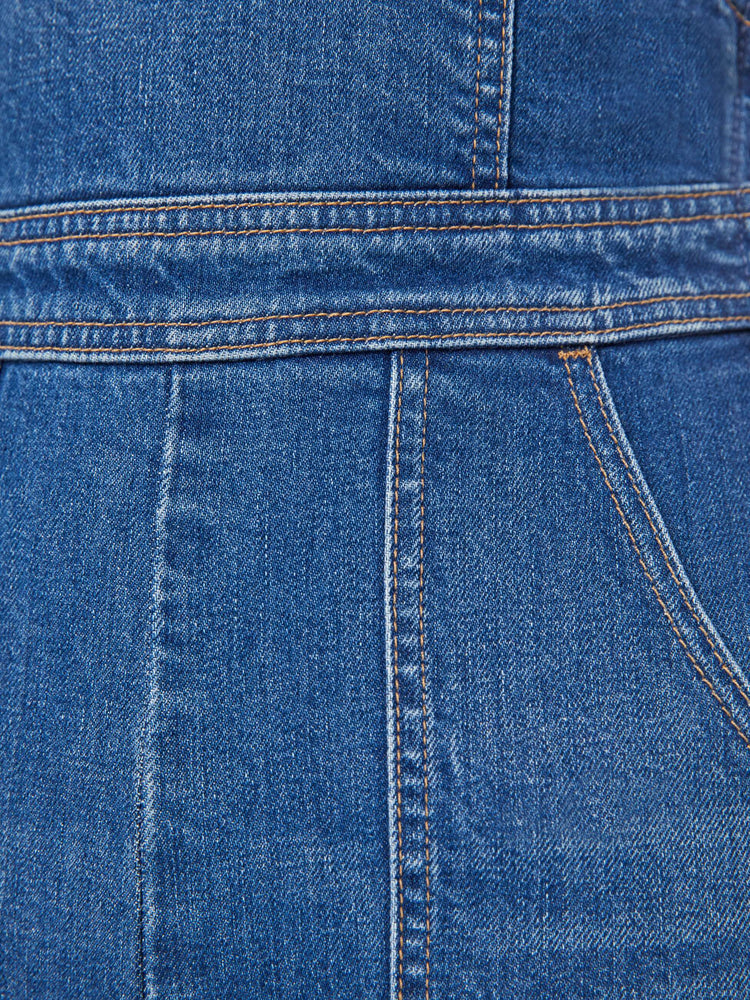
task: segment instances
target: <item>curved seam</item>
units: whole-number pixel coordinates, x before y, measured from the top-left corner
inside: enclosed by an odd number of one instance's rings
[[[399,928],[398,953],[398,1000],[403,998],[404,901],[403,870],[404,866],[402,820],[401,763],[400,700],[398,662],[398,626],[397,603],[398,569],[398,538],[400,458],[400,438],[404,364],[402,352],[399,356],[399,382],[395,440],[394,518],[393,537],[393,585],[392,608],[394,668],[394,683],[396,714],[397,831],[398,835]]]
[[[720,666],[727,674],[746,703],[750,708],[750,698],[720,654],[685,592],[675,572],[641,492],[632,474],[628,463],[608,418],[597,379],[594,370],[590,351],[585,355],[598,400],[600,409],[609,433],[634,491],[642,508],[653,533],[662,556],[670,574],[686,606],[701,632],[704,636]]]
[[[425,464],[428,384],[429,374],[429,355],[425,350],[425,368],[422,413],[422,431],[420,473],[420,523],[419,546],[419,599],[418,606],[422,701],[422,730],[424,803],[425,893],[426,936],[425,949],[425,1000],[429,1000],[430,994],[431,901],[430,842],[427,723],[426,676],[426,657],[424,623],[424,585],[425,517]]]
[[[616,309],[682,302],[715,302],[750,298],[750,291],[742,292],[708,293],[661,296],[639,299],[623,300],[599,305],[581,306],[453,306],[417,308],[413,307],[376,307],[358,310],[314,311],[293,313],[256,315],[244,317],[186,321],[176,320],[110,321],[99,322],[82,320],[22,320],[0,319],[0,325],[20,328],[44,326],[53,328],[64,327],[103,328],[148,328],[173,327],[188,328],[205,326],[293,320],[353,318],[377,315],[402,315],[419,316],[442,315],[478,315],[508,313],[515,314],[569,314],[573,316]]]
[[[341,234],[366,235],[409,232],[488,231],[534,231],[624,227],[628,228],[655,225],[673,225],[707,221],[742,220],[750,217],[750,212],[725,212],[714,214],[710,213],[679,217],[660,217],[638,220],[592,220],[580,222],[542,223],[472,223],[433,225],[404,225],[357,227],[265,227],[237,229],[216,229],[175,231],[139,230],[108,233],[84,233],[66,234],[49,237],[31,237],[0,241],[0,247],[55,244],[65,242],[138,238],[171,238],[227,236],[260,236],[306,234],[310,235]]]
[[[577,414],[590,448],[605,481],[615,507],[625,527],[639,563],[660,606],[685,653],[697,672],[700,678],[706,685],[733,727],[750,752],[750,740],[736,721],[732,713],[689,649],[680,631],[666,605],[657,587],[654,579],[646,566],[630,525],[618,501],[614,490],[594,444],[579,401],[573,382],[571,370],[567,360],[571,357],[586,357],[585,351],[569,352],[559,351],[559,357],[563,360],[567,373],[567,377]]]
[[[474,113],[474,131],[472,153],[472,169],[471,188],[475,190],[476,182],[476,170],[477,148],[479,113],[478,114],[479,104],[482,32],[482,18],[483,0],[479,0],[478,5],[478,21],[476,55],[476,71],[475,90]]]
[[[198,211],[215,210],[228,211],[257,208],[338,207],[391,207],[505,205],[597,203],[601,204],[620,203],[643,203],[660,200],[679,200],[742,195],[750,192],[750,188],[745,186],[738,188],[656,194],[628,195],[533,196],[521,198],[483,196],[467,198],[379,199],[325,199],[216,202],[123,206],[100,208],[86,208],[19,214],[0,219],[0,226],[45,219],[137,213],[152,213],[180,211]]]
[[[665,326],[679,326],[699,322],[707,324],[741,322],[750,322],[750,314],[712,317],[698,316],[640,323],[588,331],[573,330],[464,332],[432,334],[420,333],[402,334],[369,335],[358,337],[290,338],[273,341],[186,347],[170,346],[94,347],[72,347],[16,344],[0,344],[0,351],[75,354],[160,354],[173,355],[206,354],[243,350],[259,350],[294,345],[348,344],[393,342],[474,340],[499,341],[513,338],[558,337],[596,337],[606,334],[658,328]],[[208,321],[205,325],[215,325]]]
[[[496,139],[495,168],[495,188],[499,188],[500,170],[499,158],[500,150],[500,138],[502,118],[502,108],[504,88],[504,72],[505,62],[506,38],[507,0],[503,0],[501,40],[500,90],[498,104]]]

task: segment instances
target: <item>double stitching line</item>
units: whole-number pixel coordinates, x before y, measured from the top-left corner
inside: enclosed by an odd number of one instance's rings
[[[401,698],[398,635],[398,594],[399,494],[401,479],[401,423],[404,381],[404,354],[399,352],[399,377],[395,432],[394,508],[392,562],[393,585],[392,592],[392,614],[396,747],[396,804],[398,865],[398,1000],[404,1000],[404,957],[406,925],[404,880],[404,852],[402,768]],[[425,1000],[430,1000],[431,894],[431,872],[427,717],[426,654],[424,618],[425,493],[425,466],[429,360],[428,351],[425,351],[424,387],[422,396],[419,510],[418,631],[421,681],[423,795],[425,880]]]
[[[713,214],[709,213],[678,217],[660,217],[636,220],[594,220],[575,222],[531,223],[470,223],[435,225],[400,225],[357,227],[353,226],[327,227],[264,227],[233,229],[173,230],[138,230],[107,233],[84,233],[66,234],[49,237],[28,237],[0,241],[0,247],[9,248],[19,246],[52,244],[75,241],[144,238],[227,237],[305,234],[312,235],[337,234],[367,235],[397,233],[469,231],[540,231],[603,228],[627,228],[657,225],[672,225],[706,221],[743,220],[750,217],[750,212],[726,212]]]
[[[746,747],[750,750],[750,740],[736,721],[732,713],[691,652],[664,601],[653,577],[647,568],[629,522],[621,507],[598,452],[594,444],[575,389],[569,362],[570,358],[582,358],[587,360],[591,357],[589,348],[572,351],[562,351],[558,353],[566,368],[567,377],[577,414],[589,446],[599,467],[616,509],[623,523],[640,565],[659,604],[679,642],[696,671],[715,699]]]
[[[398,618],[397,609],[398,563],[399,489],[400,471],[400,439],[403,392],[404,360],[402,351],[399,355],[399,381],[395,441],[394,516],[393,541],[393,588],[392,605],[395,701],[396,715],[397,826],[398,858],[399,931],[398,936],[398,1000],[403,1000],[404,903],[404,869],[401,776],[401,747],[400,702],[398,659]]]
[[[635,492],[656,540],[660,551],[670,574],[686,606],[701,632],[704,636],[720,666],[727,674],[746,704],[750,707],[750,698],[720,654],[685,592],[675,572],[641,492],[632,474],[628,463],[608,418],[600,389],[593,366],[591,353],[589,350],[585,355],[598,400],[600,409],[610,436],[614,444],[632,487]]]
[[[36,220],[90,216],[125,214],[215,210],[226,211],[261,208],[354,207],[408,207],[431,206],[556,204],[597,203],[601,204],[680,200],[742,195],[750,192],[750,188],[705,190],[656,194],[628,195],[533,196],[518,198],[496,197],[399,199],[395,198],[369,198],[258,200],[231,202],[212,202],[121,206],[98,208],[83,208],[43,212],[21,213],[0,218],[0,226]]]
[[[422,413],[422,431],[420,473],[420,523],[419,546],[419,592],[418,611],[422,701],[422,739],[423,761],[424,815],[425,881],[426,940],[425,945],[425,1000],[429,1000],[430,974],[431,900],[429,800],[427,732],[426,671],[426,655],[424,629],[424,584],[425,462],[427,416],[427,401],[429,370],[429,355],[425,350],[425,368]]]
[[[371,335],[356,337],[292,338],[263,342],[232,343],[219,345],[182,347],[165,345],[155,346],[107,347],[57,346],[14,344],[0,344],[0,350],[29,353],[94,354],[128,354],[181,355],[212,354],[220,352],[259,350],[294,345],[348,344],[422,342],[450,342],[458,340],[465,341],[480,339],[486,342],[493,342],[522,337],[527,338],[564,336],[569,337],[598,337],[604,334],[653,329],[665,326],[679,326],[699,322],[704,324],[750,322],[750,314],[712,317],[697,316],[602,328],[585,332],[578,330],[515,331],[503,332],[492,331],[468,333],[464,332],[429,334],[424,333]],[[201,321],[198,325],[214,325],[223,321]],[[33,322],[32,326],[45,326],[50,324]],[[177,326],[177,323],[167,323],[166,326]],[[95,329],[99,324],[87,324]],[[0,326],[9,324],[0,320]]]
[[[634,307],[682,302],[715,302],[750,298],[750,291],[656,296],[643,299],[633,299],[588,306],[452,306],[419,308],[401,307],[376,307],[358,310],[314,311],[280,314],[270,314],[233,318],[219,318],[211,320],[179,321],[161,320],[96,322],[82,320],[22,320],[0,319],[0,326],[18,327],[22,328],[43,326],[53,328],[67,327],[100,328],[148,328],[171,327],[189,328],[213,325],[231,325],[272,321],[351,318],[366,317],[376,315],[400,315],[421,316],[444,315],[527,314],[585,314]]]

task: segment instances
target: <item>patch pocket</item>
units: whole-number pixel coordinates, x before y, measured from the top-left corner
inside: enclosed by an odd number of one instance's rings
[[[560,351],[559,356],[564,366],[572,399],[585,439],[618,515],[625,533],[654,598],[664,615],[665,624],[681,647],[689,664],[726,721],[750,751],[750,684],[701,605],[681,562],[621,424],[595,351],[590,348]]]

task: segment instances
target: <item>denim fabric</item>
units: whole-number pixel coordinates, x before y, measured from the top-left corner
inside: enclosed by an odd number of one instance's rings
[[[750,135],[750,7],[746,0],[610,1],[449,0],[391,3],[109,3],[0,0],[0,970],[0,1000],[737,1000],[750,995]]]
[[[362,0],[302,0],[294,5],[277,0],[207,2],[203,0],[25,0],[1,0],[0,112],[5,148],[0,161],[0,207],[79,199],[237,192],[386,191],[452,188],[634,186],[737,181],[747,175],[737,172],[736,105],[746,91],[747,49],[739,39],[750,19],[747,0],[579,0],[573,6],[563,0]]]

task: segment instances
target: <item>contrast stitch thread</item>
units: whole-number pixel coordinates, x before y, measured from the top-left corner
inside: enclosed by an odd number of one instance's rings
[[[726,4],[740,22],[746,26],[750,27],[750,20],[743,14],[732,0],[725,0]]]
[[[472,175],[471,188],[475,190],[476,182],[476,166],[477,150],[478,128],[479,114],[478,116],[480,83],[481,54],[482,32],[482,18],[483,0],[479,0],[478,7],[478,18],[476,62],[475,100],[474,105],[474,128],[472,162]]]
[[[750,212],[729,212],[723,213],[676,217],[660,217],[638,220],[592,220],[581,222],[541,223],[472,223],[433,225],[404,225],[357,227],[292,227],[161,231],[157,230],[125,231],[109,233],[83,233],[67,234],[49,237],[29,237],[0,241],[0,247],[55,244],[65,242],[138,238],[183,238],[224,236],[228,237],[306,234],[311,235],[333,235],[337,234],[366,235],[397,233],[468,231],[540,231],[599,228],[628,228],[661,225],[667,226],[704,221],[743,220],[750,217]]]
[[[429,371],[429,355],[425,350],[425,369],[422,414],[422,431],[420,477],[420,534],[419,563],[419,633],[422,697],[423,784],[424,788],[425,874],[426,941],[425,946],[425,1000],[429,1000],[430,968],[431,922],[430,838],[429,809],[426,682],[426,656],[424,626],[424,584],[425,472],[426,433],[427,419],[427,402]]]
[[[37,220],[86,216],[105,216],[122,214],[217,210],[226,211],[261,208],[392,207],[502,205],[598,203],[634,203],[664,200],[679,200],[742,195],[750,193],[750,187],[644,195],[594,195],[510,198],[503,196],[484,196],[465,198],[379,199],[317,199],[281,200],[163,204],[142,206],[136,205],[99,208],[60,210],[47,212],[23,213],[0,218],[0,226]]]
[[[183,355],[237,351],[259,350],[287,346],[310,346],[322,344],[365,343],[398,343],[414,341],[431,342],[480,339],[493,342],[514,338],[557,337],[598,337],[605,334],[657,328],[665,326],[678,326],[700,322],[706,324],[744,322],[750,321],[750,314],[713,317],[695,316],[679,319],[670,319],[588,331],[570,330],[523,331],[425,334],[426,333],[373,335],[356,337],[288,338],[274,341],[187,347],[167,346],[99,347],[29,345],[19,344],[0,344],[0,350],[41,353],[87,354],[158,354]]]
[[[396,714],[396,751],[397,797],[398,862],[399,904],[398,981],[398,1000],[403,999],[403,966],[404,920],[403,849],[402,817],[401,767],[400,699],[398,663],[398,622],[397,607],[398,537],[400,457],[400,432],[403,389],[403,374],[404,368],[403,353],[399,353],[399,381],[395,444],[394,513],[393,546],[393,593],[392,602],[395,700]]]
[[[558,352],[561,359],[584,358],[589,355],[590,351],[588,347],[577,349]]]
[[[499,188],[500,170],[499,158],[500,150],[500,138],[502,118],[502,110],[504,87],[504,74],[506,39],[505,35],[506,30],[507,0],[503,0],[502,26],[501,35],[501,54],[500,77],[500,91],[499,95],[496,138],[495,171],[495,188]]]
[[[142,328],[177,327],[183,328],[290,320],[354,318],[376,315],[409,315],[413,316],[491,314],[501,313],[522,314],[550,313],[579,314],[613,310],[623,308],[683,302],[736,300],[750,298],[749,292],[708,293],[662,296],[621,301],[588,306],[465,306],[412,308],[408,307],[377,307],[359,310],[313,311],[294,313],[257,315],[244,317],[188,321],[173,320],[92,322],[83,320],[53,320],[45,321],[0,319],[0,326],[27,327]]]
[[[723,712],[748,749],[750,751],[750,740],[736,722],[731,712],[688,648],[651,575],[646,566],[630,525],[620,506],[613,488],[594,444],[580,405],[573,381],[568,359],[572,355],[561,350],[558,355],[563,361],[566,369],[568,381],[577,413],[587,441],[605,481],[616,509],[624,525],[641,567],[648,580],[660,606],[685,653],[697,672],[700,678],[707,686]]]
[[[709,645],[720,666],[727,674],[735,687],[750,708],[750,699],[733,672],[725,662],[700,619],[687,595],[684,591],[672,565],[641,492],[631,472],[629,465],[607,415],[599,385],[592,363],[591,351],[589,350],[584,354],[596,392],[601,412],[608,430],[632,487],[635,492],[656,540],[662,556],[670,574],[686,606]]]

